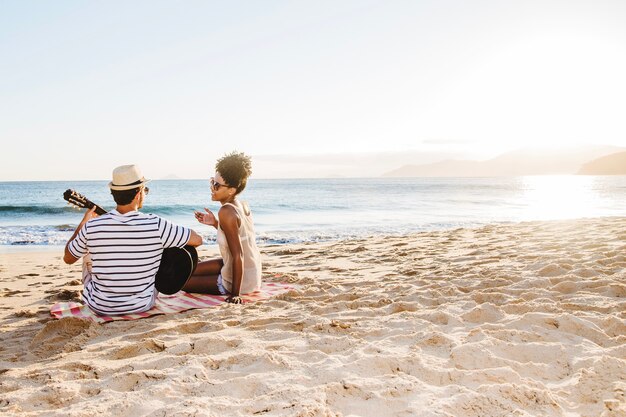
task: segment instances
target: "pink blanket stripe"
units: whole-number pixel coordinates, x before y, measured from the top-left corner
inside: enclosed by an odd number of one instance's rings
[[[100,323],[122,320],[134,320],[162,314],[169,314],[193,309],[204,308],[218,305],[225,302],[226,296],[220,296],[204,294],[192,294],[181,291],[171,296],[160,294],[154,307],[146,312],[115,316],[110,316],[100,315],[89,309],[86,305],[76,302],[60,302],[55,304],[50,308],[50,312],[53,318],[61,319],[67,317],[76,317]],[[259,301],[289,291],[295,287],[285,283],[263,283],[262,290],[242,296],[244,303]]]

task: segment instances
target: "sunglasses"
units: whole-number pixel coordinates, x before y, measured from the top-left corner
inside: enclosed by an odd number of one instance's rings
[[[143,188],[145,195],[148,195],[149,193],[149,188],[147,187],[143,187]]]
[[[212,189],[216,191],[219,190],[220,187],[229,187],[225,184],[222,184],[214,180],[216,179],[212,178],[210,180],[210,185]]]

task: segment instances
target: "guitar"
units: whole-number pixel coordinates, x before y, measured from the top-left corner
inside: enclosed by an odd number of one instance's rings
[[[195,247],[190,246],[186,246],[182,248],[173,247],[164,249],[159,267],[155,277],[155,285],[157,290],[161,293],[170,295],[175,293],[182,289],[191,276],[197,265],[198,261],[198,255]],[[102,215],[108,213],[105,209],[89,200],[88,198],[74,190],[69,189],[64,192],[63,197],[68,203],[79,208],[83,208],[90,209],[95,206],[95,214]]]
[[[102,215],[108,212],[100,206],[92,202],[88,198],[74,190],[69,189],[64,192],[63,197],[67,202],[79,208],[83,208],[90,209],[95,206],[96,207],[95,214]]]

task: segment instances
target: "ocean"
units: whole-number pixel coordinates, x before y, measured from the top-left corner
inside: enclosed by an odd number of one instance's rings
[[[240,199],[248,201],[252,209],[259,243],[264,244],[335,240],[378,235],[396,235],[414,232],[479,226],[484,224],[591,217],[626,216],[626,176],[532,176],[499,178],[416,178],[396,179],[378,178],[356,179],[251,179]],[[82,217],[82,212],[67,206],[61,195],[67,189],[75,189],[106,209],[115,207],[105,181],[44,181],[40,182],[0,182],[0,248],[56,246],[65,244]],[[215,229],[196,222],[192,212],[207,207],[216,213],[220,204],[211,201],[208,180],[156,180],[149,183],[150,191],[142,211],[159,215],[174,222],[194,228],[209,243],[215,243]]]

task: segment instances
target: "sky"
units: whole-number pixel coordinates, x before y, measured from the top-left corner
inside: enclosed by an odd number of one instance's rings
[[[407,163],[431,163],[447,158],[487,159],[520,147],[557,147],[587,144],[626,146],[626,1],[493,0],[489,1],[236,1],[55,1],[7,0],[0,2],[0,180],[108,179],[114,166],[137,162],[148,177],[208,178],[218,157],[234,149],[253,155],[253,177],[376,176]]]

